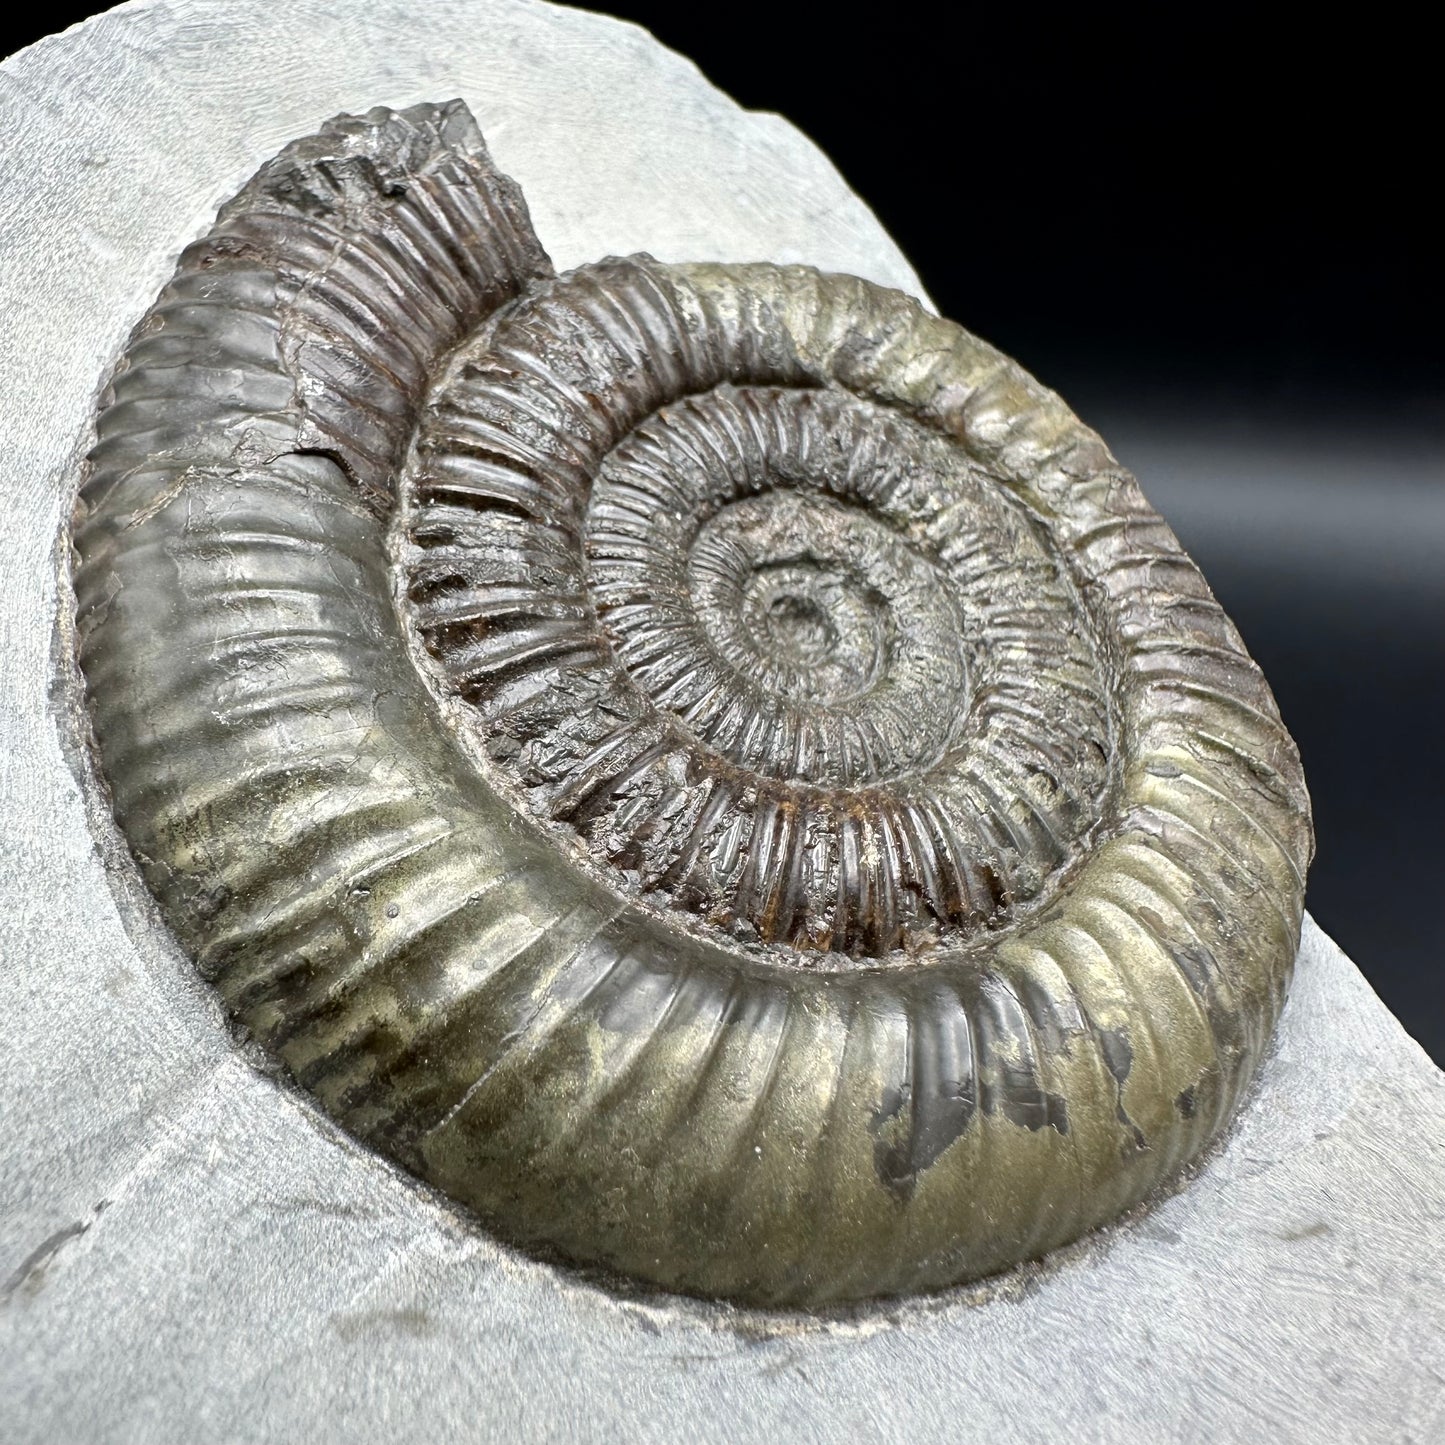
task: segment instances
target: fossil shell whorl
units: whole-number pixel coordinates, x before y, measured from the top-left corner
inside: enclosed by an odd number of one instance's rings
[[[934,1288],[990,1272],[1059,1245],[1141,1199],[1216,1135],[1249,1079],[1278,1014],[1298,938],[1310,823],[1298,762],[1264,682],[1191,562],[1096,437],[1006,358],[896,292],[799,268],[661,264],[641,256],[554,277],[513,184],[495,172],[463,106],[340,118],[267,165],[194,247],[133,337],[104,405],[74,533],[81,658],[100,756],[121,825],[167,918],[236,1017],[346,1127],[469,1206],[508,1240],[677,1288],[764,1303],[812,1303]]]
[[[1112,733],[1107,678],[1089,618],[1048,535],[959,446],[906,416],[841,389],[837,351],[868,327],[890,327],[896,347],[928,346],[930,323],[917,308],[855,281],[759,267],[693,272],[634,259],[579,271],[520,301],[464,362],[428,412],[402,502],[409,598],[444,687],[474,703],[486,747],[546,815],[577,825],[608,864],[742,936],[871,958],[968,937],[1037,895],[1103,813]]]

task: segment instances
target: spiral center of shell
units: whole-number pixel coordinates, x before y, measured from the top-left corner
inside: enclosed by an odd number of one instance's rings
[[[589,589],[601,623],[636,686],[679,719],[699,742],[741,767],[780,781],[829,786],[875,782],[938,764],[966,713],[963,623],[957,597],[934,560],[867,508],[855,476],[803,466],[804,430],[833,424],[834,417],[816,415],[817,399],[776,392],[708,396],[648,423],[604,465],[588,511]],[[793,413],[799,431],[772,453],[705,475],[689,475],[688,459],[712,453],[712,438],[732,436],[748,416]]]
[[[914,956],[1000,926],[1045,899],[1109,808],[1113,747],[1109,676],[1090,615],[1050,532],[959,444],[898,412],[836,386],[801,385],[785,364],[731,345],[681,313],[659,270],[638,259],[589,268],[543,287],[475,339],[431,395],[401,501],[407,621],[418,634],[433,686],[457,701],[500,785],[550,826],[575,835],[619,892],[693,915],[696,925],[793,961]]]

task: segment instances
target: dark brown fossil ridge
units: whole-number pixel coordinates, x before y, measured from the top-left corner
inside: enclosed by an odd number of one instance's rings
[[[557,277],[463,105],[342,117],[284,150],[221,213],[136,329],[104,400],[74,528],[80,650],[98,751],[119,821],[167,919],[235,1016],[339,1122],[524,1246],[676,1288],[763,1304],[812,1304],[942,1287],[1036,1256],[1135,1204],[1198,1152],[1226,1122],[1270,1037],[1298,941],[1311,828],[1299,762],[1264,681],[1191,561],[1097,437],[1008,359],[896,291],[803,268],[612,259]]]

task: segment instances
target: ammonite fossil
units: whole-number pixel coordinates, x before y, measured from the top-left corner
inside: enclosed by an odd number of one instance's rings
[[[901,293],[800,267],[610,260],[555,276],[513,183],[493,168],[468,112],[457,102],[339,118],[269,162],[192,247],[130,341],[103,404],[74,528],[80,652],[98,752],[118,820],[165,916],[239,1024],[342,1124],[522,1247],[677,1289],[765,1304],[813,1304],[945,1287],[1041,1254],[1142,1200],[1222,1129],[1271,1035],[1298,942],[1311,828],[1299,764],[1264,681],[1193,564],[1098,438],[1013,363]]]

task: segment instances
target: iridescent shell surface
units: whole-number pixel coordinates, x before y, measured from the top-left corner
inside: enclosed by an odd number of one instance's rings
[[[136,329],[104,400],[73,530],[80,647],[98,753],[120,823],[167,920],[235,1017],[336,1120],[523,1247],[677,1289],[769,1305],[810,1305],[944,1287],[1035,1257],[1147,1198],[1225,1126],[1270,1038],[1298,944],[1311,826],[1299,761],[1265,682],[1192,562],[1098,438],[1013,362],[897,291],[804,268],[610,259],[558,277],[463,105],[340,118],[283,151],[224,209]]]

